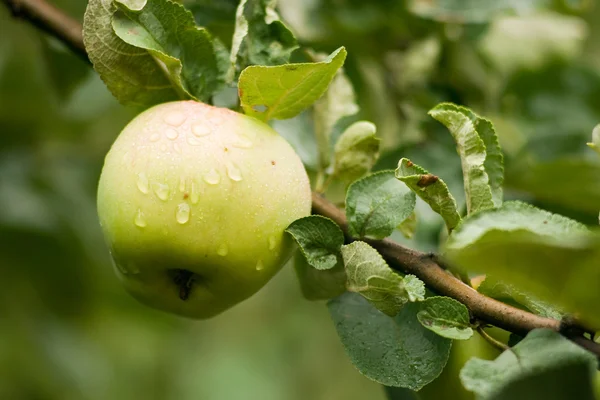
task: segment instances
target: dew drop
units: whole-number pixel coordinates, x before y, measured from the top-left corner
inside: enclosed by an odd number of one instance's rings
[[[177,127],[181,125],[185,122],[186,117],[184,113],[178,111],[174,111],[169,113],[164,117],[164,121],[168,124],[172,126]]]
[[[153,142],[157,142],[160,138],[160,134],[155,132],[156,133],[151,134],[151,136],[149,138],[150,141]]]
[[[264,265],[262,261],[262,260],[259,259],[256,265],[256,270],[259,271],[263,270],[264,269]]]
[[[176,140],[179,134],[178,131],[172,128],[168,128],[165,133],[166,137],[171,140]]]
[[[160,199],[164,201],[168,200],[169,194],[169,188],[167,184],[155,183],[153,184],[154,190],[154,191],[159,198]]]
[[[199,200],[200,197],[198,185],[194,182],[192,182],[191,187],[191,200],[192,204],[197,204]]]
[[[221,177],[220,175],[215,169],[211,169],[210,171],[205,174],[203,178],[208,184],[215,185],[219,184]]]
[[[275,236],[270,236],[268,242],[269,240],[269,250],[274,250],[276,246],[277,242]]]
[[[251,148],[253,147],[253,143],[250,139],[245,136],[241,135],[238,135],[236,139],[231,144],[233,147],[245,149]]]
[[[147,226],[147,225],[144,214],[143,213],[140,208],[138,210],[135,216],[134,221],[135,225],[141,228],[143,228]]]
[[[144,194],[147,194],[149,190],[149,184],[148,179],[145,173],[142,172],[138,174],[137,185],[138,189]]]
[[[241,181],[242,179],[241,171],[234,164],[230,163],[228,163],[226,167],[227,169],[227,173],[230,179],[234,181]]]
[[[203,144],[203,142],[197,138],[193,136],[188,135],[187,137],[187,141],[190,145],[195,146],[199,146]]]
[[[199,137],[203,137],[211,134],[212,133],[212,129],[207,126],[204,122],[201,121],[196,123],[192,126],[192,132],[195,136]]]
[[[184,193],[186,185],[185,177],[181,176],[180,178],[179,185],[179,191]]]
[[[177,206],[176,217],[176,219],[179,224],[184,224],[188,222],[190,217],[190,206],[186,203],[182,203]]]
[[[220,256],[226,256],[228,253],[228,248],[226,244],[222,244],[218,247],[217,252],[217,254]]]

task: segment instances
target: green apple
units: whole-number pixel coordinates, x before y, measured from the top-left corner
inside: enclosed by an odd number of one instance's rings
[[[149,306],[193,318],[206,318],[216,315],[254,294],[278,271],[291,255],[293,243],[283,232],[292,221],[310,214],[311,196],[309,181],[302,162],[289,144],[269,126],[255,119],[230,110],[192,101],[179,101],[159,105],[145,111],[128,124],[116,140],[106,157],[98,188],[98,210],[100,222],[116,266],[115,270],[129,293]]]

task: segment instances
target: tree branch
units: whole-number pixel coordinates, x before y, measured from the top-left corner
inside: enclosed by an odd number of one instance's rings
[[[56,38],[62,42],[72,51],[87,62],[89,61],[83,42],[82,29],[82,25],[77,21],[73,19],[54,6],[43,0],[1,0],[8,8],[14,17],[22,19],[31,23],[39,29]]]
[[[391,267],[403,273],[413,274],[423,280],[428,287],[439,294],[453,298],[465,304],[475,318],[488,324],[522,335],[536,328],[546,328],[561,332],[561,321],[542,317],[516,308],[482,295],[453,276],[437,263],[431,255],[407,248],[389,239],[382,240],[365,240],[379,251]],[[82,39],[81,24],[74,20],[43,0],[2,0],[15,16],[28,21],[40,29],[64,42],[68,47],[83,58],[88,59]],[[345,233],[348,242],[355,240],[347,235],[347,222],[344,212],[318,194],[313,192],[312,200],[313,212],[328,217],[338,224]],[[581,336],[568,338],[600,357],[600,344]]]

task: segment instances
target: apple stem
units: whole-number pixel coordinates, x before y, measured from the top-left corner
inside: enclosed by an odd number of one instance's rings
[[[180,299],[184,301],[188,299],[191,292],[191,289],[194,282],[193,276],[194,274],[187,270],[179,269],[175,271],[175,276],[173,277],[173,281],[179,288],[179,295]]]

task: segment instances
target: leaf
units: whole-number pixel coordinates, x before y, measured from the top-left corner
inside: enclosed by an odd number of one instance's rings
[[[594,355],[563,337],[559,333],[549,330],[537,329],[529,333],[522,341],[503,353],[494,362],[475,358],[468,361],[460,373],[460,378],[465,388],[476,393],[479,399],[485,400],[518,399],[536,399],[559,400],[568,398],[588,400],[595,399],[593,385],[597,363]]]
[[[409,275],[405,275],[403,280],[405,289],[406,289],[408,296],[410,302],[422,301],[425,299],[425,295],[426,291],[424,282],[414,275],[410,274]]]
[[[592,142],[588,143],[588,146],[593,149],[600,154],[600,124],[593,129],[592,136]]]
[[[112,27],[112,16],[117,11],[117,7],[112,0],[90,0],[84,16],[83,31],[84,43],[90,59],[100,76],[114,96],[123,104],[148,107],[155,104],[180,99],[178,94],[162,68],[153,56],[145,50],[129,45],[117,36]]]
[[[396,179],[393,171],[380,171],[357,181],[350,185],[346,197],[346,214],[348,219],[350,235],[354,237],[368,237],[379,239],[389,236],[400,223],[410,216],[414,209],[416,201],[414,193],[405,185]]]
[[[484,118],[478,117],[475,122],[475,128],[486,148],[486,158],[484,163],[484,167],[488,175],[493,204],[497,207],[501,206],[503,201],[504,167],[504,159],[494,127],[491,121]]]
[[[449,297],[435,296],[437,297],[430,297],[420,303],[421,308],[417,314],[417,318],[422,325],[426,328],[445,338],[459,340],[467,340],[474,334],[470,322],[469,311],[465,305]]]
[[[399,314],[393,318],[387,316],[376,309],[360,296],[353,293],[346,293],[328,303],[330,313],[341,341],[352,362],[362,374],[369,378],[387,386],[408,388],[412,390],[419,390],[439,376],[447,362],[452,342],[426,329],[418,322],[416,315],[419,309],[419,303],[410,303],[403,307]]]
[[[306,260],[305,256],[301,252],[297,252],[294,256],[294,266],[303,296],[307,299],[312,301],[321,300],[328,300],[340,295],[346,291],[346,273],[343,265],[341,262],[337,264],[333,268],[325,270],[319,270],[311,266]]]
[[[410,0],[408,7],[411,12],[421,17],[430,19],[441,22],[454,23],[482,23],[490,20],[500,13],[505,13],[511,11],[518,11],[522,13],[540,8],[547,4],[547,0],[532,0],[528,1],[518,0],[490,0],[486,1],[476,0],[440,0],[435,2],[427,0]]]
[[[240,71],[250,65],[278,65],[288,63],[291,54],[298,46],[295,36],[280,19],[275,9],[277,0],[241,0],[236,12],[236,24],[233,36],[231,53],[229,58],[230,66],[228,77],[229,83],[235,79],[236,71]]]
[[[416,213],[417,212],[413,211],[410,216],[397,226],[396,229],[400,231],[405,238],[410,239],[414,236],[417,226],[417,218]]]
[[[464,271],[489,274],[500,280],[510,282],[516,289],[530,293],[540,299],[580,315],[582,320],[593,326],[600,326],[600,319],[595,306],[600,300],[598,285],[600,281],[600,269],[598,263],[600,259],[600,235],[591,232],[583,225],[573,220],[541,210],[521,202],[505,202],[502,207],[477,213],[464,220],[458,228],[453,231],[445,245],[445,258],[454,266]]]
[[[211,37],[206,29],[196,27],[193,15],[182,6],[167,0],[142,1],[146,4],[141,8],[135,6],[134,2],[122,0],[116,0],[121,12],[116,12],[113,17],[112,25],[116,35],[128,44],[147,51],[163,69],[174,88],[182,98],[191,98],[204,101],[208,101],[216,91],[223,86],[223,65],[219,65],[216,51],[224,49],[215,46]]]
[[[283,119],[292,118],[311,105],[323,95],[338,69],[342,66],[346,57],[346,50],[342,47],[332,53],[325,61],[316,63],[301,63],[276,66],[251,66],[242,71],[239,80],[239,92],[242,107],[245,113],[264,121],[271,119]]]
[[[325,270],[333,268],[339,262],[340,248],[344,243],[344,236],[342,231],[337,224],[328,218],[316,215],[312,215],[297,220],[290,224],[286,230],[298,244],[301,251],[310,265],[319,270]]]
[[[500,163],[500,165],[494,165],[496,173],[500,172],[500,176],[496,176],[496,190],[499,183],[501,190],[502,176],[502,158],[495,133],[489,121],[484,122],[470,110],[448,103],[442,103],[430,110],[429,114],[448,128],[456,143],[462,166],[468,214],[483,209],[495,207],[492,198],[491,182],[486,171],[486,165]],[[487,158],[486,147],[486,142],[493,145],[492,152],[494,158]]]
[[[548,204],[557,205],[596,214],[600,204],[600,164],[596,160],[579,157],[564,157],[550,161],[533,162],[527,161],[519,163],[514,163],[507,175],[507,187],[527,193]]]
[[[512,304],[521,308],[525,308],[537,315],[558,320],[562,319],[563,313],[553,306],[536,298],[536,297],[519,290],[512,285],[495,279],[493,277],[487,276],[485,279],[477,288],[479,292],[487,296],[506,303]]]
[[[403,182],[414,192],[430,206],[432,210],[439,214],[443,218],[448,230],[451,231],[458,225],[461,220],[460,215],[457,210],[457,205],[455,200],[444,181],[436,176],[431,174],[419,166],[407,159],[403,158],[399,162],[398,167],[395,172],[396,178]]]
[[[379,310],[390,316],[395,316],[410,298],[422,298],[424,294],[424,286],[420,285],[418,278],[411,276],[408,281],[411,292],[410,297],[403,278],[392,270],[378,252],[365,242],[357,241],[341,247],[341,251],[347,276],[347,290],[361,294]]]
[[[333,136],[334,127],[343,119],[358,113],[359,108],[356,102],[354,90],[350,81],[344,72],[343,68],[340,67],[324,95],[314,103],[314,128],[319,150],[319,154],[320,166],[323,170],[329,166],[331,161],[331,152],[332,148],[335,143]]]
[[[379,155],[379,151],[380,139],[376,137],[376,129],[375,125],[367,121],[360,121],[353,124],[345,130],[338,140],[335,146],[334,159],[334,167],[332,175],[346,182],[352,182],[369,172],[375,163]]]

